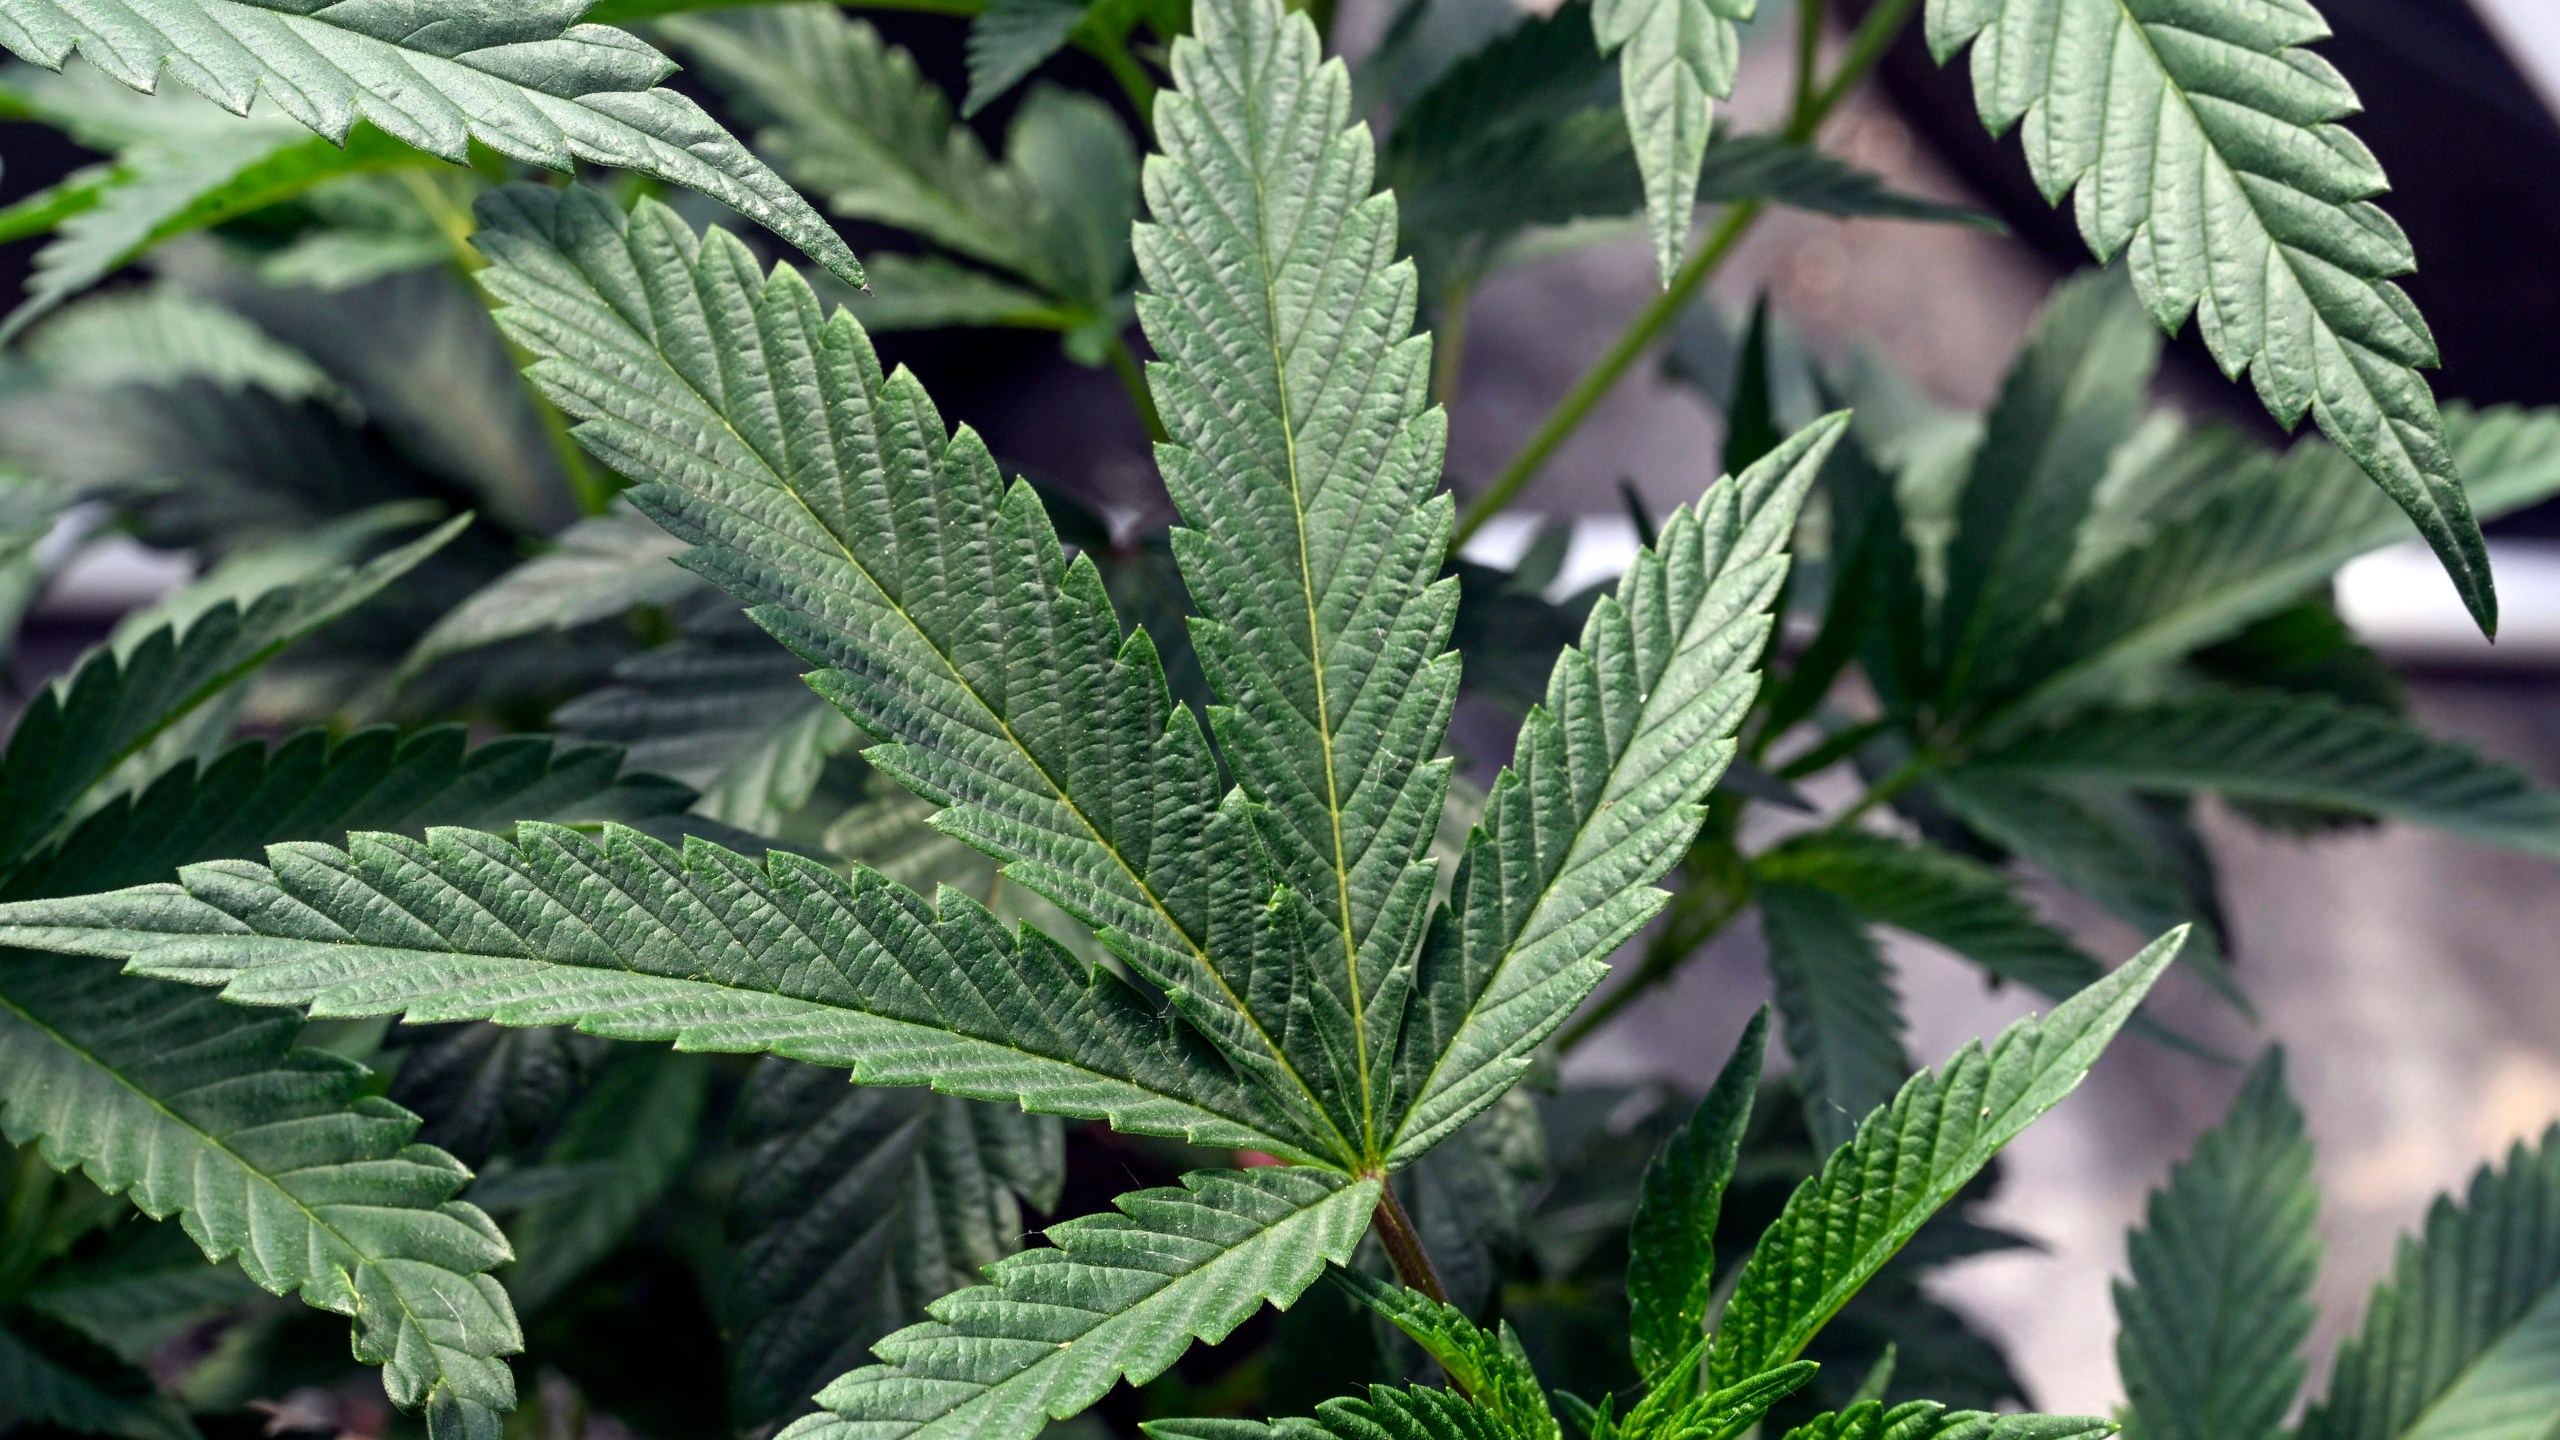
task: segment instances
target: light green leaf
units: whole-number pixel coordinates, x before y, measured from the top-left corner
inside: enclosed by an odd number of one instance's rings
[[[1817,1175],[1802,1183],[1754,1248],[1720,1321],[1710,1358],[1711,1383],[1720,1387],[1794,1359],[1853,1295],[2008,1142],[2072,1091],[2175,956],[2185,936],[2173,931],[2041,1020],[2031,1017],[2012,1024],[1987,1049],[1976,1042],[1958,1051],[1939,1071],[1915,1075],[1888,1106],[1865,1118],[1851,1143],[1833,1152]]]
[[[1497,1332],[1486,1332],[1455,1307],[1406,1287],[1384,1283],[1357,1271],[1339,1269],[1332,1274],[1355,1298],[1388,1320],[1439,1363],[1452,1382],[1489,1413],[1511,1440],[1562,1440],[1562,1431],[1516,1332],[1506,1321]]]
[[[1693,210],[1698,173],[1708,149],[1713,101],[1730,96],[1740,59],[1736,22],[1752,18],[1757,0],[1596,0],[1592,10],[1593,33],[1600,52],[1620,57],[1622,101],[1643,180],[1651,238],[1661,277],[1666,286],[1680,266]]]
[[[431,830],[427,841],[359,833],[346,851],[299,843],[270,851],[271,868],[229,862],[182,871],[183,884],[0,907],[0,943],[130,959],[138,971],[223,987],[240,1003],[304,1006],[320,1014],[404,1015],[415,1021],[489,1018],[513,1025],[569,1024],[610,1038],[679,1042],[684,1048],[777,1054],[850,1069],[867,1084],[912,1084],[1216,1144],[1304,1155],[1295,1127],[1189,1034],[1106,970],[1090,970],[1035,931],[1009,935],[982,907],[949,890],[933,905],[866,870],[846,878],[792,853],[774,850],[761,865],[697,839],[682,853],[618,825],[594,837],[548,825],[522,825],[518,844],[467,830]]]
[[[1954,1411],[1930,1401],[1911,1401],[1888,1409],[1879,1401],[1866,1401],[1843,1411],[1828,1413],[1788,1432],[1785,1440],[2101,1440],[2117,1431],[2114,1423],[2098,1418]]]
[[[508,1256],[504,1238],[479,1210],[452,1199],[470,1174],[444,1152],[410,1142],[418,1121],[389,1102],[360,1094],[366,1072],[349,1061],[293,1045],[298,1016],[249,1016],[209,994],[121,974],[110,964],[12,952],[0,958],[0,1127],[14,1144],[39,1142],[49,1164],[73,1168],[157,1218],[177,1217],[211,1261],[235,1257],[261,1287],[355,1319],[357,1358],[385,1367],[385,1386],[402,1406],[427,1409],[438,1436],[468,1433],[514,1403],[513,1383],[500,1357],[522,1346],[505,1294],[485,1272]]]
[[[2075,542],[2114,452],[2130,432],[2161,345],[2118,275],[2095,271],[2066,283],[2039,318],[2034,335],[2012,366],[1958,498],[1956,531],[1945,558],[1946,582],[1937,624],[1942,705],[1954,705],[1999,682],[2063,585]]]
[[[74,50],[134,90],[152,91],[164,74],[243,116],[261,93],[307,128],[341,145],[361,119],[401,142],[462,165],[475,142],[513,159],[565,172],[584,162],[634,170],[704,193],[765,226],[853,284],[861,284],[861,267],[844,243],[800,196],[682,94],[659,87],[674,66],[649,46],[623,31],[578,21],[589,0],[535,0],[458,12],[435,0],[314,8],[300,0],[0,0],[0,45],[48,69],[58,69]]]
[[[1756,674],[1799,505],[1847,422],[1835,414],[1798,433],[1735,480],[1721,481],[1666,521],[1656,546],[1640,553],[1615,594],[1595,605],[1578,647],[1565,651],[1549,678],[1546,701],[1524,720],[1513,763],[1497,778],[1461,859],[1449,905],[1436,919],[1424,951],[1400,1064],[1409,1104],[1397,1129],[1397,1155],[1417,1154],[1503,1093],[1527,1067],[1531,1051],[1583,1000],[1605,972],[1602,960],[1653,917],[1667,898],[1652,886],[1685,853],[1703,818],[1701,804],[1734,754],[1733,736],[1757,691]]]
[[[1028,1440],[1051,1420],[1073,1417],[1123,1380],[1140,1385],[1168,1369],[1195,1340],[1220,1341],[1268,1302],[1287,1305],[1318,1279],[1326,1265],[1347,1262],[1380,1195],[1377,1181],[1354,1181],[1294,1167],[1192,1173],[1181,1187],[1132,1192],[1117,1198],[1118,1211],[1065,1222],[1047,1231],[1052,1247],[1025,1251],[990,1268],[991,1283],[947,1296],[931,1308],[935,1319],[886,1338],[874,1347],[882,1362],[847,1374],[818,1396],[823,1411],[784,1430],[790,1440]]]
[[[1808,1125],[1818,1152],[1827,1153],[1847,1143],[1867,1113],[1888,1103],[1911,1071],[1903,1041],[1909,1027],[1881,950],[1856,907],[1832,890],[1780,882],[1756,886],[1786,1044],[1796,1064]]]
[[[1152,1440],[1380,1440],[1511,1440],[1510,1434],[1490,1411],[1447,1389],[1405,1388],[1372,1385],[1364,1397],[1339,1397],[1318,1403],[1314,1418],[1290,1417],[1267,1423],[1233,1418],[1184,1418],[1144,1422],[1142,1428]]]
[[[2012,776],[2047,781],[2090,780],[2142,790],[2215,792],[2237,798],[2322,806],[2430,825],[2471,839],[2560,856],[2560,797],[2536,786],[2525,774],[2452,741],[2440,740],[2391,715],[2314,695],[2261,692],[2214,692],[2143,708],[2089,712],[2033,732],[1967,762],[1967,770],[1993,786]]]
[[[1714,1281],[1714,1236],[1725,1191],[1734,1171],[1764,1062],[1769,1012],[1764,1008],[1754,1015],[1709,1091],[1684,1126],[1664,1143],[1647,1168],[1629,1235],[1629,1260],[1626,1274],[1631,1354],[1640,1376],[1656,1386],[1673,1382],[1671,1368],[1694,1354],[1703,1333]]]
[[[2244,450],[2235,456],[2223,432],[2204,429],[2180,443],[2210,477],[2201,501],[2160,519],[2150,537],[2106,559],[2074,586],[2057,617],[2035,643],[2019,678],[2033,688],[2002,708],[2005,722],[2031,720],[2222,638],[2295,600],[2353,558],[2402,537],[2402,516],[2330,446],[2307,441],[2273,464]],[[2472,502],[2483,519],[2493,519],[2560,492],[2560,413],[2504,408],[2478,412],[2456,405],[2446,409],[2446,430]]]
[[[2298,1433],[2306,1440],[2550,1440],[2560,1413],[2560,1127],[2553,1128],[2533,1147],[2511,1147],[2503,1167],[2476,1171],[2461,1201],[2439,1195],[2418,1238],[2402,1240],[2389,1280],[2375,1288],[2360,1330],[2339,1351],[2326,1396],[2310,1408]]]
[[[1006,92],[1064,47],[1087,13],[1086,0],[993,0],[972,20],[966,46],[969,82],[961,113],[971,117]]]
[[[445,614],[418,642],[403,666],[410,675],[447,656],[546,630],[566,630],[622,615],[637,605],[671,605],[702,591],[700,580],[671,563],[688,547],[636,512],[618,507],[604,514],[581,519],[554,538],[550,548],[516,567]]]
[[[93,651],[72,674],[41,692],[23,713],[0,761],[0,856],[14,862],[61,835],[74,807],[91,787],[183,718],[254,671],[288,646],[358,607],[454,537],[469,522],[467,515],[358,567],[343,568],[312,582],[270,590],[245,607],[226,600],[190,622],[183,631],[161,627],[127,647],[106,646]]]
[[[2246,369],[2271,415],[2290,426],[2305,412],[2418,524],[2484,631],[2495,631],[2495,603],[2484,545],[2421,368],[2438,363],[2427,325],[2391,277],[2415,269],[2415,256],[2401,228],[2369,201],[2388,185],[2370,150],[2337,123],[2360,108],[2344,77],[2303,46],[2330,33],[2308,0],[2205,0],[2163,8],[2114,0],[1929,0],[1925,29],[1941,63],[1970,42],[1976,106],[1995,134],[2016,123],[2035,179],[2052,204],[2075,192],[2080,231],[2101,261],[2123,252],[2147,309],[2172,331],[2194,313],[2205,342],[2230,377]]]
[[[2129,1400],[2124,1429],[2133,1440],[2276,1440],[2306,1375],[2302,1349],[2317,1314],[2310,1297],[2319,1262],[2312,1146],[2303,1133],[2303,1117],[2286,1091],[2281,1052],[2272,1050],[2253,1069],[2223,1124],[2205,1135],[2147,1202],[2146,1225],[2127,1236],[2131,1281],[2112,1285],[2120,1331],[2115,1349]]]
[[[746,1427],[789,1417],[828,1379],[859,1363],[874,1342],[891,1331],[924,1319],[927,1304],[978,1280],[980,1270],[1021,1249],[1023,1207],[1055,1211],[1064,1177],[1063,1133],[1057,1121],[1004,1106],[846,1084],[840,1073],[770,1058],[756,1066],[739,1100],[734,1135],[748,1159],[727,1216],[731,1242],[720,1309],[734,1334],[736,1417]]]
[[[2103,975],[2103,968],[2066,935],[2037,918],[1998,870],[1945,849],[1872,832],[1825,830],[1793,838],[1753,858],[1752,871],[1762,882],[1825,889],[1840,896],[1868,921],[1908,932],[1974,962],[1995,978],[2027,985],[2055,1000],[2066,999]]]
[[[1289,960],[1237,987],[1298,1074],[1311,1078],[1332,1119],[1368,1159],[1385,1155],[1393,1139],[1392,1057],[1437,874],[1430,852],[1452,765],[1437,756],[1455,698],[1459,657],[1447,651],[1458,587],[1437,580],[1453,506],[1438,489],[1446,419],[1427,405],[1430,340],[1413,332],[1416,283],[1411,264],[1395,260],[1396,202],[1372,191],[1374,156],[1366,128],[1351,123],[1347,71],[1324,60],[1313,25],[1271,0],[1210,0],[1193,8],[1194,36],[1174,48],[1175,87],[1154,109],[1161,150],[1143,172],[1151,221],[1136,231],[1140,320],[1159,359],[1148,374],[1170,438],[1157,457],[1183,522],[1173,547],[1197,610],[1192,641],[1220,704],[1209,711],[1220,754],[1259,813],[1255,830],[1284,894],[1269,907]]]

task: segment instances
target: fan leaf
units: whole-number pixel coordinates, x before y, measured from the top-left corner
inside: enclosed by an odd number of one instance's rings
[[[1970,1043],[1938,1070],[1908,1080],[1891,1104],[1865,1118],[1852,1141],[1831,1154],[1818,1174],[1800,1185],[1747,1260],[1717,1331],[1710,1359],[1710,1382],[1720,1387],[1791,1361],[1870,1278],[2007,1143],[2072,1091],[2175,956],[2184,934],[2173,931],[2044,1018],[2017,1021],[1988,1046]]]
[[[242,116],[261,94],[296,121],[339,145],[362,120],[410,146],[464,165],[475,142],[512,159],[565,172],[581,161],[633,170],[703,193],[754,219],[856,286],[863,274],[850,249],[801,197],[689,99],[660,85],[674,65],[626,31],[578,22],[588,0],[537,0],[457,11],[437,0],[322,6],[291,0],[0,0],[0,45],[48,69],[59,69],[74,50],[133,90],[153,91],[164,74]]]
[[[2495,631],[2496,610],[2486,551],[2421,367],[2437,364],[2435,340],[2393,277],[2416,267],[2402,230],[2370,201],[2388,184],[2369,150],[2337,123],[2361,107],[2336,69],[2301,47],[2330,33],[2308,0],[2209,0],[2161,7],[2124,0],[1929,0],[1926,38],[1941,63],[1971,43],[1973,84],[1980,117],[1996,134],[2018,123],[2032,173],[2050,203],[2074,194],[2081,233],[2101,261],[2123,253],[2147,309],[2172,331],[2194,313],[2206,344],[2228,376],[2247,371],[2270,414],[2290,426],[2308,409],[2321,429],[2416,522],[2484,631]]]
[[[1757,0],[1597,0],[1592,9],[1593,35],[1601,53],[1619,55],[1623,109],[1643,180],[1649,229],[1661,278],[1666,287],[1680,267],[1712,126],[1713,102],[1730,96],[1738,71],[1740,44],[1736,22],[1752,18]]]
[[[1826,1153],[1848,1142],[1865,1116],[1890,1101],[1912,1069],[1903,1043],[1909,1025],[1881,949],[1858,910],[1835,891],[1780,882],[1756,886],[1786,1045],[1795,1061],[1809,1128],[1818,1152]]]
[[[1647,1168],[1629,1234],[1627,1285],[1631,1355],[1642,1378],[1663,1385],[1675,1365],[1694,1356],[1712,1298],[1715,1234],[1725,1192],[1737,1164],[1765,1056],[1769,1011],[1757,1011],[1712,1086],[1684,1126],[1664,1143]]]
[[[1932,1401],[1912,1401],[1888,1408],[1879,1401],[1869,1400],[1842,1411],[1828,1413],[1787,1432],[1786,1440],[2103,1440],[2118,1429],[2112,1422],[2096,1418],[1953,1411]]]

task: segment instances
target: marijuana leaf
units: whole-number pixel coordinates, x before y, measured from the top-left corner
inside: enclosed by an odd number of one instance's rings
[[[1850,1143],[1832,1152],[1818,1175],[1803,1182],[1756,1245],[1719,1324],[1710,1358],[1711,1384],[1725,1385],[1792,1360],[1859,1288],[2005,1144],[2071,1092],[2174,957],[2185,936],[2173,931],[2041,1020],[2030,1017],[2012,1025],[1988,1047],[1969,1043],[1938,1071],[1914,1076],[1888,1106],[1866,1117]]]
[[[1998,1415],[1977,1411],[1952,1411],[1931,1401],[1912,1401],[1889,1408],[1871,1399],[1845,1411],[1829,1413],[1788,1432],[1786,1440],[2103,1440],[2117,1429],[2112,1423],[2097,1418],[2032,1415]]]
[[[431,0],[314,9],[298,0],[0,0],[0,45],[48,69],[58,69],[75,49],[108,75],[135,90],[152,91],[164,72],[237,114],[246,115],[261,93],[296,121],[341,145],[360,119],[420,150],[463,165],[474,141],[515,160],[566,172],[581,161],[638,171],[706,194],[755,220],[857,286],[863,273],[851,252],[810,206],[689,99],[659,85],[675,67],[643,42],[607,26],[576,23],[589,0],[530,0],[508,7],[456,12]]]
[[[1494,1417],[1513,1440],[1562,1440],[1562,1432],[1517,1334],[1507,1322],[1492,1334],[1475,1325],[1460,1310],[1408,1288],[1384,1283],[1353,1270],[1335,1270],[1334,1278],[1362,1303],[1390,1321],[1441,1365],[1453,1383]]]
[[[2390,277],[2415,269],[2415,257],[2402,230],[2369,200],[2388,186],[2370,151],[2336,123],[2360,108],[2342,75],[2302,47],[2330,33],[2308,0],[2215,0],[2160,11],[2119,0],[1931,0],[1925,20],[1930,48],[1942,63],[1970,42],[1977,109],[1995,134],[2020,121],[2031,171],[2051,204],[2074,192],[2081,232],[2101,261],[2123,252],[2146,307],[2172,332],[2193,312],[2207,345],[2231,378],[2246,369],[2270,413],[2290,426],[2308,409],[2322,430],[2417,523],[2484,631],[2495,631],[2496,609],[2484,543],[2448,447],[2434,398],[2416,368],[2437,364],[2436,346],[2421,316]]]
[[[1593,36],[1602,54],[1620,55],[1622,101],[1643,180],[1650,232],[1661,278],[1667,286],[1680,264],[1694,205],[1698,173],[1707,151],[1714,100],[1730,96],[1740,58],[1736,22],[1752,18],[1757,0],[1597,0],[1592,9]]]
[[[2513,1146],[2502,1168],[2481,1167],[2460,1203],[2441,1195],[2430,1210],[2421,1236],[2401,1243],[2390,1279],[2375,1288],[2360,1331],[2338,1352],[2327,1396],[2309,1408],[2299,1433],[2309,1440],[2474,1440],[2498,1436],[2546,1436],[2550,1418],[2560,1411],[2560,1369],[2550,1362],[2560,1342],[2560,1127],[2531,1147]]]
[[[817,1397],[824,1411],[784,1430],[791,1440],[1030,1437],[1049,1420],[1078,1414],[1124,1378],[1138,1385],[1165,1371],[1195,1339],[1218,1341],[1268,1301],[1286,1304],[1313,1283],[1326,1265],[1347,1262],[1379,1198],[1378,1181],[1351,1181],[1301,1167],[1194,1172],[1181,1187],[1133,1192],[1116,1200],[1119,1212],[1074,1219],[1046,1231],[1053,1247],[1026,1251],[989,1268],[991,1283],[948,1296],[931,1307],[935,1319],[889,1336],[873,1348],[883,1361],[843,1376]]]
[[[2120,1325],[2117,1353],[2129,1399],[2125,1431],[2136,1440],[2270,1440],[2279,1435],[2306,1373],[2301,1351],[2316,1314],[2310,1300],[2320,1249],[2314,1226],[2319,1199],[2302,1117],[2285,1089],[2281,1051],[2270,1051],[2251,1072],[2224,1123],[2204,1136],[2147,1204],[2146,1226],[2127,1237],[2132,1280],[2112,1287]]]
[[[1655,549],[1641,553],[1614,595],[1595,605],[1578,648],[1565,652],[1548,681],[1547,700],[1523,722],[1513,764],[1496,781],[1461,859],[1450,901],[1428,936],[1399,1068],[1408,1105],[1397,1131],[1396,1156],[1418,1153],[1490,1102],[1526,1068],[1529,1052],[1586,996],[1604,972],[1601,961],[1656,913],[1666,898],[1651,887],[1687,849],[1704,816],[1699,804],[1734,755],[1733,737],[1758,685],[1752,667],[1763,649],[1797,509],[1847,420],[1834,415],[1798,433],[1735,480],[1722,481],[1667,521]]]
[[[1686,1124],[1664,1143],[1647,1168],[1629,1236],[1628,1286],[1630,1351],[1640,1375],[1654,1385],[1679,1383],[1670,1371],[1685,1358],[1693,1363],[1712,1296],[1714,1261],[1713,1241],[1725,1191],[1737,1162],[1765,1055],[1769,1012],[1765,1008],[1755,1014],[1717,1078]]]
[[[1818,1151],[1827,1153],[1848,1142],[1864,1116],[1890,1101],[1911,1069],[1902,1041],[1908,1025],[1881,950],[1857,909],[1834,891],[1779,882],[1756,887],[1787,1047],[1796,1061],[1808,1123]]]

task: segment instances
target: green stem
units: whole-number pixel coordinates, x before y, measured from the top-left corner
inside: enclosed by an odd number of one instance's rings
[[[1764,211],[1762,201],[1735,203],[1662,293],[1641,312],[1605,354],[1583,374],[1489,488],[1464,507],[1450,547],[1454,550],[1512,502],[1710,277]],[[1843,61],[1810,105],[1799,105],[1784,134],[1790,142],[1808,143],[1828,116],[1875,66],[1909,17],[1918,0],[1878,0],[1853,35]]]
[[[1435,345],[1431,394],[1444,409],[1453,409],[1461,376],[1471,284],[1462,278],[1451,282],[1441,298],[1440,319]]]
[[[1761,201],[1747,199],[1728,208],[1707,240],[1689,257],[1664,291],[1657,295],[1613,343],[1609,350],[1575,382],[1545,421],[1487,489],[1465,505],[1449,546],[1453,552],[1511,503],[1646,350],[1669,326],[1740,240],[1764,208]]]
[[[1388,1178],[1379,1176],[1380,1198],[1375,1215],[1375,1225],[1382,1246],[1401,1283],[1443,1304],[1449,1303],[1447,1292],[1425,1248],[1420,1233],[1400,1203]]]
[[[1122,337],[1113,335],[1106,352],[1112,369],[1128,392],[1146,427],[1151,441],[1164,443],[1170,438],[1143,371]]]
[[[1825,19],[1825,0],[1799,0],[1798,27],[1793,102],[1791,108],[1790,131],[1802,122],[1817,102],[1817,66]]]
[[[1827,829],[1846,830],[1874,809],[1898,796],[1925,777],[1936,764],[1935,756],[1925,750],[1914,754],[1873,784],[1860,799],[1830,822]]]
[[[1077,40],[1078,46],[1103,64],[1122,89],[1143,122],[1152,128],[1152,112],[1158,88],[1128,48],[1121,36],[1095,23],[1079,30]]]

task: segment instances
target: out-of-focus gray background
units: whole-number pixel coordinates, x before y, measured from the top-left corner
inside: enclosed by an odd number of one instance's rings
[[[2206,827],[2222,863],[2240,973],[2265,1021],[2254,1033],[2206,995],[2180,989],[2164,1000],[2175,1020],[2241,1053],[2283,1041],[2318,1146],[2327,1248],[2313,1356],[2326,1357],[2432,1194],[2460,1183],[2485,1156],[2560,1119],[2560,866],[2398,826],[2319,843],[2281,841],[2211,814]],[[2322,47],[2367,101],[2356,128],[2400,185],[2385,206],[2410,229],[2423,269],[2407,284],[2443,341],[2441,393],[2486,402],[2560,403],[2560,0],[2322,0],[2339,38]],[[1735,312],[1762,291],[1819,352],[1864,344],[1945,404],[1983,408],[2049,287],[2082,255],[2066,220],[2043,215],[2014,144],[1983,140],[1963,82],[1909,46],[1825,132],[1825,143],[1915,192],[1994,208],[2012,227],[2007,237],[1941,226],[1835,222],[1791,212],[1766,219],[1713,288]],[[1997,1214],[2046,1250],[1970,1261],[1943,1292],[2007,1341],[2040,1408],[2098,1414],[2120,1401],[2107,1282],[2123,1270],[2123,1234],[2174,1158],[2221,1115],[2238,1074],[2128,1039],[2079,1094],[2012,1147]],[[1462,492],[1487,478],[1655,287],[1650,256],[1634,243],[1527,266],[1489,283],[1472,311],[1463,390],[1453,416],[1453,481]],[[2559,606],[2529,601],[2500,654],[2461,632],[2451,590],[2431,567],[2362,566],[2345,605],[2407,669],[2412,704],[2424,722],[2560,784]],[[1715,472],[1721,429],[1711,411],[1648,365],[1622,385],[1520,503],[1548,515],[1618,515],[1622,476],[1659,508],[1687,499]],[[1578,1078],[1707,1083],[1768,986],[1755,932],[1729,934],[1660,1001],[1642,1006],[1575,1057]],[[1917,1057],[1928,1062],[2030,1009],[2028,996],[1988,994],[1975,972],[1913,943],[1902,958]],[[1786,20],[1763,27],[1731,109],[1743,130],[1773,125],[1786,96]],[[2263,425],[2246,388],[2222,387],[2191,340],[2172,347],[2163,400]],[[2495,530],[2505,574],[2547,562],[2551,518],[2532,514]],[[2148,937],[2045,897],[2103,955],[2119,959]]]

